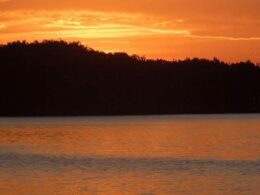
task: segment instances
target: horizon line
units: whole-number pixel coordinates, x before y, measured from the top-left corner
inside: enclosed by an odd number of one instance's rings
[[[257,66],[260,67],[260,62],[256,62],[249,59],[241,61],[226,61],[216,56],[211,57],[213,58],[197,57],[191,57],[187,56],[184,58],[174,58],[174,56],[171,60],[166,58],[156,58],[148,57],[148,58],[144,55],[137,54],[135,53],[131,53],[124,51],[110,51],[94,49],[94,48],[90,46],[89,47],[87,43],[77,40],[73,40],[71,41],[60,38],[55,38],[51,39],[43,39],[30,41],[23,39],[19,39],[11,41],[6,41],[8,42],[2,43],[0,41],[0,47],[10,44],[15,43],[20,43],[31,44],[35,43],[54,42],[64,42],[68,44],[77,43],[87,49],[107,54],[115,54],[122,53],[126,54],[131,57],[137,57],[141,59],[148,60],[161,60],[167,62],[172,62],[190,60],[194,59],[205,60],[217,60],[222,63],[228,64],[229,65],[244,62],[248,62],[252,63]]]

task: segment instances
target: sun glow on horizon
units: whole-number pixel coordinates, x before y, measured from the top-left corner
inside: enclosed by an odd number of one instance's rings
[[[162,0],[162,5],[159,5],[157,1],[136,0],[128,1],[128,5],[117,0],[108,0],[86,1],[78,0],[72,1],[66,0],[62,2],[58,0],[54,2],[47,0],[43,6],[38,0],[33,1],[27,0],[1,0],[0,5],[0,43],[4,43],[17,40],[25,40],[29,41],[49,39],[62,39],[70,41],[80,41],[95,49],[107,51],[121,51],[143,55],[151,58],[180,59],[188,57],[201,57],[208,58],[217,57],[227,61],[251,60],[255,62],[260,62],[260,14],[255,10],[255,6],[259,4],[258,0],[253,0],[249,2],[242,0],[237,1],[231,0],[226,1],[220,0],[218,4],[211,1],[200,0],[197,4],[188,0],[183,1],[177,0]]]

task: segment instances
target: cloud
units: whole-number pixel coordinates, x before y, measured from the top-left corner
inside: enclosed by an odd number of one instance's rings
[[[216,23],[208,24],[197,24],[190,20],[179,18],[170,18],[137,13],[134,14],[118,12],[109,12],[89,11],[81,10],[76,12],[74,11],[30,11],[6,11],[0,13],[0,34],[11,37],[15,34],[24,38],[33,36],[47,38],[67,38],[74,37],[75,39],[92,38],[113,38],[139,36],[181,36],[196,39],[209,40],[246,41],[252,41],[259,40],[260,36],[256,36],[259,34],[257,30],[243,33],[243,25],[237,25],[239,20],[238,19],[230,21],[217,26]],[[225,27],[232,25],[230,23],[235,24],[236,27],[242,28],[237,35]],[[258,21],[255,21],[252,25],[257,26]],[[239,21],[243,24],[247,24],[247,21]]]
[[[149,16],[141,14],[132,14],[112,12],[108,13],[106,12],[84,11],[75,12],[71,11],[21,11],[19,12],[5,12],[0,14],[1,19],[9,26],[0,32],[0,33],[5,34],[9,33],[24,34],[28,33],[37,34],[45,33],[45,35],[64,37],[94,38],[101,37],[122,37],[146,35],[164,35],[168,34],[175,35],[189,35],[190,33],[187,29],[177,28],[168,28],[183,21],[181,19],[171,20],[173,21],[165,20],[159,17]]]
[[[6,28],[6,25],[4,23],[0,23],[0,29],[2,29]]]
[[[187,35],[187,37],[201,39],[216,40],[220,40],[235,41],[260,41],[260,36],[258,37],[238,37],[222,36],[217,36],[203,35],[199,35],[189,34],[191,35]]]

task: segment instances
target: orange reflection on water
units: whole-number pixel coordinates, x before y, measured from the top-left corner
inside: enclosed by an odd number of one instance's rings
[[[0,194],[7,195],[44,195],[48,194],[67,195],[75,194],[96,195],[134,195],[138,194],[181,195],[191,194],[198,195],[258,195],[260,191],[259,183],[260,179],[259,169],[260,165],[259,159],[260,155],[260,115],[232,115],[216,116],[161,116],[145,117],[57,118],[28,118],[0,119]]]
[[[35,165],[27,166],[22,165],[17,167],[9,168],[4,170],[0,169],[1,176],[0,183],[0,190],[1,194],[22,195],[20,194],[35,195],[33,194],[41,195],[52,194],[63,195],[80,194],[91,195],[95,194],[120,195],[151,194],[169,195],[173,194],[182,195],[190,194],[199,195],[228,195],[232,194],[241,195],[259,195],[259,174],[253,172],[257,165],[249,163],[243,165],[235,164],[233,168],[227,169],[227,164],[219,165],[214,162],[202,165],[200,163],[188,162],[184,166],[185,162],[175,162],[169,161],[157,163],[158,162],[140,163],[138,159],[134,162],[126,163],[116,159],[112,163],[105,161],[101,164],[94,162],[90,165],[84,165],[84,162],[74,164],[58,163],[53,159],[43,164],[35,162]]]
[[[13,126],[2,125],[0,129],[0,143],[11,150],[21,152],[25,152],[55,155],[104,156],[121,157],[152,157],[150,158],[164,157],[206,159],[241,160],[257,159],[260,155],[260,122],[258,117],[248,118],[244,119],[236,116],[235,118],[229,117],[207,117],[203,119],[199,117],[168,117],[156,119],[150,118],[134,118],[82,118],[70,119],[64,122],[63,119],[33,119],[16,121]]]

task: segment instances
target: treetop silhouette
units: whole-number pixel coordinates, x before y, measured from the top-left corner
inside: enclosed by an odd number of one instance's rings
[[[114,115],[137,114],[173,114],[196,113],[233,113],[260,112],[260,67],[250,61],[228,64],[215,58],[212,60],[195,58],[191,59],[167,61],[161,59],[153,60],[135,55],[131,56],[125,53],[104,53],[84,46],[78,42],[71,42],[46,40],[41,42],[36,41],[31,43],[20,41],[13,42],[0,46],[0,87],[1,91],[0,102],[0,116],[31,116],[54,115]]]

